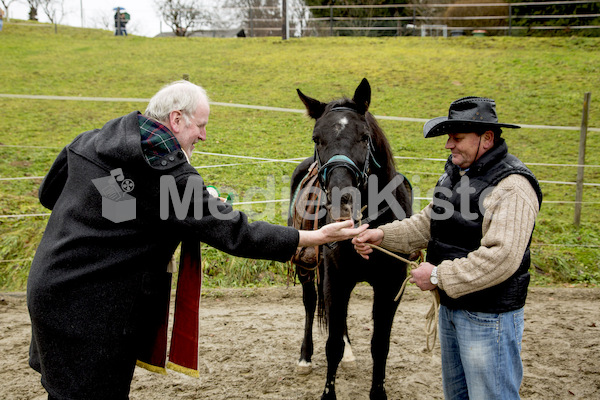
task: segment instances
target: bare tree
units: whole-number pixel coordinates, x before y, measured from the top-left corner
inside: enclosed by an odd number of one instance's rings
[[[18,0],[0,0],[0,2],[4,8],[6,12],[6,21],[9,21],[10,19],[9,10],[9,6],[14,2]]]
[[[469,7],[456,7],[450,6],[445,12],[444,17],[447,18],[446,24],[452,28],[457,26],[470,28],[504,26],[508,26],[508,19],[509,15],[508,4],[503,4],[498,6],[477,7],[476,5]],[[459,4],[500,3],[495,0],[461,0]],[[462,20],[458,18],[466,18],[468,17],[474,17],[470,20]],[[489,16],[489,20],[484,18]]]
[[[303,36],[303,32],[307,27],[310,16],[310,12],[307,7],[304,0],[288,0],[288,11],[290,26],[294,26],[295,33],[292,35],[300,37]]]
[[[33,21],[37,21],[38,20],[37,16],[38,12],[38,8],[40,4],[40,0],[27,0],[27,4],[28,4],[30,8],[29,15],[29,20]]]
[[[250,36],[272,36],[276,33],[279,34],[281,30],[281,12],[279,0],[227,0],[224,5],[231,10],[235,20],[248,31]]]
[[[335,8],[311,9],[312,20],[310,24],[315,34],[326,34],[345,36],[354,35],[378,36],[399,35],[402,31],[400,17],[410,16],[410,11],[403,7],[407,2],[420,4],[431,0],[304,0],[308,6],[335,6]],[[441,2],[446,0],[438,0]]]
[[[109,30],[113,30],[114,22],[114,17],[112,13],[104,11],[96,12],[91,19],[91,27],[100,29]]]
[[[160,14],[167,25],[172,29],[176,36],[188,36],[196,29],[211,22],[211,18],[210,14],[207,10],[207,8],[203,8],[198,0],[154,0]]]
[[[65,14],[64,5],[64,0],[37,0],[39,5],[44,13],[52,24],[58,24],[63,18]]]
[[[410,0],[409,3],[415,5],[414,11],[414,15],[419,17],[423,24],[435,24],[440,22],[438,18],[443,15],[445,11],[445,7],[431,7],[430,4],[448,4],[454,2],[454,0]]]
[[[282,26],[282,0],[226,0],[225,7],[232,11],[231,13],[238,26],[242,26],[249,32],[251,36],[271,36],[280,34]],[[300,37],[302,29],[306,24],[309,17],[304,0],[287,0],[287,8],[290,25],[295,24],[297,30],[296,35]]]

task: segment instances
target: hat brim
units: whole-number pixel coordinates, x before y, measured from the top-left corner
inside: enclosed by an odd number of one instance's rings
[[[478,121],[453,119],[451,120],[446,117],[437,117],[426,122],[423,128],[423,133],[425,138],[435,137],[450,133],[465,133],[479,130],[486,127],[494,127],[518,129],[520,126],[512,124]]]

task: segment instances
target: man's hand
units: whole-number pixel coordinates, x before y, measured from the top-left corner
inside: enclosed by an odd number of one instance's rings
[[[368,229],[353,239],[352,242],[357,253],[366,259],[369,259],[369,254],[373,252],[373,249],[367,243],[378,245],[382,242],[384,236],[384,232],[379,229]]]
[[[431,272],[435,266],[427,262],[424,262],[419,265],[419,267],[410,271],[412,276],[409,281],[410,283],[414,283],[423,291],[427,291],[435,289],[438,286],[431,284],[430,280]]]
[[[357,228],[353,228],[355,223],[351,220],[346,221],[332,223],[324,226],[318,230],[314,231],[309,231],[303,230],[299,231],[300,237],[298,247],[306,247],[320,245],[327,243],[352,239],[368,228],[368,223]]]

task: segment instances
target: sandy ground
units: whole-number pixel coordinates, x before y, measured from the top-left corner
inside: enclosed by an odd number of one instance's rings
[[[283,288],[224,290],[207,290],[201,304],[200,379],[195,379],[172,372],[166,377],[137,368],[131,388],[131,400],[178,399],[319,399],[323,388],[326,370],[324,350],[326,335],[315,326],[315,367],[311,375],[299,376],[295,370],[303,329],[303,312],[300,287]],[[525,315],[526,321],[523,347],[524,377],[521,393],[523,399],[600,399],[600,289],[549,288],[531,288]],[[412,286],[407,291],[395,319],[387,371],[387,390],[390,399],[442,399],[439,343],[431,354],[425,351],[424,316],[430,304],[430,297]],[[0,399],[43,399],[45,393],[39,382],[39,375],[27,366],[30,325],[23,293],[0,293]],[[372,290],[367,286],[356,288],[351,301],[348,324],[357,362],[355,367],[338,370],[337,386],[339,400],[368,400],[371,369],[370,351]]]

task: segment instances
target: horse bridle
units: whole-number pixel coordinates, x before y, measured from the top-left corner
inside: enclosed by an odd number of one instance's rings
[[[370,127],[369,131],[367,147],[367,153],[362,171],[358,167],[354,161],[345,155],[338,154],[331,157],[326,163],[322,164],[317,148],[315,143],[315,153],[314,157],[317,162],[318,170],[318,177],[323,189],[327,191],[330,173],[337,168],[343,167],[348,169],[353,175],[358,188],[363,189],[367,184],[369,172],[370,160],[378,168],[382,168],[374,156],[374,147],[371,136]],[[339,106],[341,107],[333,107],[329,112],[348,111],[359,114],[355,109],[348,107]]]

